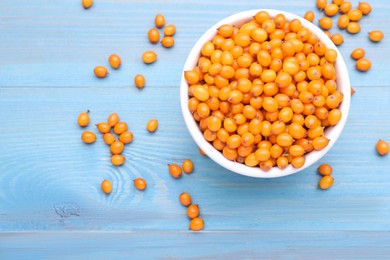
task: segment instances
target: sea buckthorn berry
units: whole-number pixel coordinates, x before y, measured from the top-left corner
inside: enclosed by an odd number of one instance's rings
[[[101,184],[101,190],[106,194],[107,194],[111,193],[112,189],[112,185],[111,181],[107,180],[103,180]]]
[[[281,109],[278,116],[279,120],[286,123],[290,121],[291,121],[291,120],[293,116],[293,110],[289,107],[285,107]]]
[[[355,21],[353,22],[359,21],[362,17],[362,12],[360,10],[356,9],[353,9],[348,12],[348,17],[350,21]]]
[[[260,162],[260,167],[263,171],[267,172],[271,170],[273,166],[273,162],[270,160],[266,160],[268,161]]]
[[[384,35],[382,31],[378,30],[374,30],[374,31],[369,32],[369,39],[374,42],[379,42],[383,39]]]
[[[211,42],[207,42],[202,46],[202,50],[201,51],[203,56],[208,57],[210,57],[213,53],[215,49],[214,44]]]
[[[100,123],[99,123],[96,125],[99,131],[100,132],[104,134],[110,132],[111,128],[111,127],[108,123],[102,122]]]
[[[270,130],[272,135],[278,135],[284,132],[285,132],[286,128],[286,126],[284,122],[280,121],[276,121],[272,123]]]
[[[113,165],[118,166],[123,165],[126,159],[124,156],[120,155],[114,155],[111,157],[111,161]]]
[[[121,66],[121,59],[117,54],[113,54],[109,56],[109,64],[110,64],[112,68],[117,69]]]
[[[342,115],[341,111],[339,109],[335,108],[335,109],[330,110],[328,116],[328,118],[327,118],[330,125],[332,125],[332,126],[337,124],[341,119]]]
[[[355,92],[354,88],[351,87],[351,96],[353,96]]]
[[[187,212],[187,216],[191,219],[197,218],[198,217],[200,212],[199,210],[199,206],[197,204],[193,204],[189,206],[188,205]]]
[[[348,1],[346,1],[342,3],[339,7],[340,13],[345,14],[349,12],[352,8],[352,3]]]
[[[286,23],[286,19],[284,15],[282,14],[277,14],[274,19],[275,24],[276,28],[281,29],[282,27],[283,29]]]
[[[82,4],[85,10],[86,9],[87,9],[91,7],[93,3],[93,0],[82,0]]]
[[[199,218],[195,218],[190,221],[190,230],[195,231],[199,231],[203,229],[204,227],[204,223],[203,219],[198,217]]]
[[[360,71],[364,72],[368,71],[371,67],[371,61],[365,58],[361,58],[356,61],[356,68]]]
[[[250,36],[255,42],[262,43],[266,40],[267,40],[268,36],[267,32],[262,28],[259,27],[254,29],[250,32]]]
[[[293,139],[291,135],[287,133],[283,133],[278,135],[276,141],[278,145],[285,147],[291,146],[293,142]]]
[[[360,25],[356,22],[350,22],[347,27],[347,31],[351,34],[355,34],[360,32]]]
[[[335,77],[336,73],[335,69],[333,65],[334,64],[328,63],[324,63],[321,67],[321,74],[323,78],[327,79],[331,79]]]
[[[108,70],[103,66],[96,66],[94,69],[94,71],[95,75],[99,78],[103,78],[107,76],[108,74]]]
[[[193,90],[193,95],[200,101],[206,101],[208,100],[210,96],[208,91],[204,86],[200,85],[196,85]]]
[[[289,26],[290,31],[295,32],[295,33],[299,31],[302,27],[301,21],[298,19],[292,19],[294,20],[290,21]]]
[[[277,158],[277,164],[278,168],[283,169],[285,169],[288,165],[289,164],[288,160],[285,156],[281,156]]]
[[[119,135],[126,131],[128,128],[127,123],[123,122],[120,122],[116,124],[114,128],[114,133]]]
[[[87,144],[90,144],[95,142],[96,141],[96,137],[95,133],[94,133],[90,131],[84,131],[81,136],[82,141]]]
[[[320,27],[324,30],[328,30],[332,28],[332,23],[333,25],[332,19],[328,17],[321,17],[323,18],[319,19],[319,23]]]
[[[317,170],[318,170],[319,173],[323,176],[327,176],[331,175],[333,171],[331,166],[328,164],[323,164],[319,166]]]
[[[157,58],[157,54],[153,51],[147,51],[143,53],[142,58],[143,62],[147,64],[150,64],[155,62]]]
[[[151,28],[150,30],[149,28],[148,35],[149,41],[152,43],[157,43],[160,39],[160,32],[155,28]]]
[[[108,125],[112,127],[116,127],[115,126],[119,121],[119,117],[117,113],[111,113],[108,118],[107,121]]]
[[[338,57],[337,51],[333,49],[327,49],[325,52],[325,58],[328,62],[333,63],[337,60],[337,55]]]
[[[168,166],[170,175],[174,178],[176,178],[176,179],[181,177],[182,175],[182,170],[179,165],[175,164],[169,164]]]
[[[173,37],[169,36],[165,36],[161,41],[162,46],[166,48],[170,48],[174,45],[174,41],[175,42]]]
[[[251,41],[251,36],[250,38],[249,34],[241,32],[234,36],[234,40],[235,44],[242,47],[248,47]]]
[[[319,182],[319,187],[323,190],[329,189],[332,185],[333,185],[334,181],[333,177],[329,176],[324,176],[324,178],[323,176]]]
[[[149,131],[147,132],[153,133],[157,130],[158,126],[158,120],[154,119],[151,119],[147,124],[146,129]]]
[[[145,86],[145,77],[141,74],[137,74],[134,78],[134,82],[137,88],[139,89],[143,89]]]
[[[294,75],[299,71],[299,66],[297,62],[291,61],[285,61],[283,64],[283,71],[288,73],[289,74],[293,76]]]
[[[109,145],[110,145],[116,140],[114,135],[111,133],[107,133],[103,135],[103,139],[106,144]]]
[[[299,123],[293,122],[295,123],[291,123],[288,127],[288,133],[295,139],[299,139],[304,138],[307,134],[307,132],[305,128],[300,125]]]
[[[78,118],[78,122],[79,126],[84,127],[88,126],[89,122],[90,122],[89,111],[85,112],[83,112],[79,114]]]
[[[237,151],[236,149],[232,149],[227,146],[225,146],[222,152],[225,158],[227,158],[229,160],[234,161],[236,160],[238,156]]]
[[[321,10],[326,8],[327,4],[327,0],[316,0],[316,4],[317,8]]]
[[[304,16],[304,19],[308,20],[309,22],[313,22],[313,21],[315,17],[315,15],[313,11],[307,11]]]
[[[199,76],[196,72],[192,70],[189,70],[184,72],[185,80],[186,78],[187,83],[192,85],[198,83],[199,81]]]
[[[172,24],[170,24],[166,26],[163,31],[165,36],[172,36],[174,35],[176,31],[176,27]]]
[[[329,141],[329,139],[327,137],[322,136],[315,138],[312,142],[312,143],[314,150],[318,151],[323,149],[328,145]]]
[[[344,41],[344,39],[342,35],[338,33],[334,34],[331,37],[332,42],[337,46],[341,45]]]
[[[382,140],[378,140],[377,144],[376,145],[376,149],[379,155],[384,156],[388,154],[389,152],[389,145],[386,141]]]
[[[242,143],[241,140],[241,136],[237,134],[232,134],[234,135],[229,136],[227,140],[226,144],[230,149],[234,149],[238,148],[241,144]]]
[[[297,156],[299,157],[294,157],[291,162],[291,165],[295,168],[300,168],[304,166],[305,162],[305,157],[301,156]]]
[[[155,17],[155,24],[157,28],[162,28],[165,24],[165,17],[161,14],[157,14]]]
[[[147,182],[142,178],[137,178],[133,180],[133,183],[135,187],[139,190],[141,190],[141,191],[146,189],[147,185]]]
[[[124,144],[128,144],[132,142],[133,140],[133,133],[130,131],[126,131],[121,134],[120,135],[118,139],[118,140]]]
[[[340,29],[344,29],[347,28],[348,24],[349,24],[350,20],[348,16],[349,15],[343,14],[345,15],[341,15],[338,20],[338,26]]]
[[[276,26],[273,20],[267,20],[262,23],[262,28],[269,34],[275,31]]]
[[[244,160],[245,165],[252,167],[256,166],[258,165],[260,161],[256,159],[256,157],[254,153],[250,153],[249,155],[245,157],[245,162]]]
[[[356,49],[352,51],[351,56],[352,58],[356,60],[360,59],[364,57],[365,53],[364,49],[360,48],[356,48]]]
[[[325,7],[324,11],[326,15],[330,17],[334,16],[338,13],[339,9],[338,5],[334,4],[329,4]]]
[[[302,156],[304,155],[305,151],[303,147],[299,145],[292,145],[291,147],[290,145],[288,152],[289,150],[289,154],[295,157]]]
[[[186,207],[190,206],[192,201],[191,195],[186,192],[182,192],[179,196],[179,200],[182,205]]]
[[[264,110],[268,111],[269,112],[273,112],[277,111],[278,107],[278,103],[277,102],[274,98],[270,97],[266,97],[264,98],[263,99],[263,106]]]
[[[194,165],[192,161],[187,159],[188,160],[184,160],[182,164],[183,171],[188,174],[192,173],[194,169]]]
[[[234,31],[234,27],[233,26],[228,24],[225,24],[223,25],[218,28],[218,34],[225,38],[231,37]]]
[[[207,125],[210,130],[215,132],[219,130],[220,129],[222,124],[222,120],[218,117],[216,116],[212,116],[207,119]]]
[[[110,146],[110,151],[113,155],[117,155],[121,154],[124,148],[124,144],[123,143],[119,141],[117,141],[113,142]]]
[[[371,5],[367,2],[359,2],[358,7],[358,9],[363,13],[361,14],[367,15],[371,12],[372,8]]]

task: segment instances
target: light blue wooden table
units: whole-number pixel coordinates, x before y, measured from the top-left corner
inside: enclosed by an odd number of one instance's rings
[[[349,70],[352,85],[356,90],[345,130],[334,148],[318,163],[296,175],[276,179],[254,179],[233,174],[200,155],[184,124],[179,107],[179,85],[183,64],[192,46],[205,30],[221,19],[238,11],[261,8],[282,9],[302,16],[306,10],[315,10],[318,19],[320,14],[314,7],[314,0],[296,1],[279,0],[265,1],[200,0],[168,1],[95,0],[94,6],[85,12],[79,0],[0,0],[0,258],[105,258],[114,256],[139,258],[152,257],[203,257],[220,258],[235,257],[277,259],[390,259],[390,157],[379,158],[373,148],[380,137],[390,141],[390,36],[389,23],[390,3],[386,0],[370,0],[374,11],[362,19],[362,32],[355,37],[342,32],[345,42],[340,48]],[[108,114],[115,111],[128,123],[135,136],[134,142],[125,149],[126,165],[118,168],[111,166],[109,152],[101,139],[90,147],[80,141],[81,130],[76,123],[77,114],[88,109],[93,123],[105,120]],[[163,13],[168,22],[177,26],[174,49],[164,49],[160,45],[152,46],[146,38],[147,30],[152,27],[155,13]],[[188,220],[177,198],[182,191],[188,191],[199,205],[206,224],[204,232],[192,233],[188,231]],[[97,64],[107,65],[107,56],[116,52],[122,57],[123,67],[102,81],[94,77],[92,70]],[[317,188],[319,177],[315,169],[325,161],[334,167],[335,186],[326,192]],[[188,158],[193,159],[196,171],[178,180],[172,179],[167,172],[167,163],[180,162]],[[357,73],[349,54],[355,47],[363,47],[374,64],[368,73]],[[160,55],[155,65],[147,66],[141,62],[141,53],[149,48]],[[368,42],[367,32],[374,29],[384,30],[385,38],[379,45]],[[150,184],[145,192],[138,192],[132,185],[132,179],[143,176]],[[140,92],[133,85],[133,78],[139,72],[147,77],[147,86]],[[110,196],[103,195],[99,185],[104,178],[112,180],[114,188]],[[146,133],[145,126],[150,118],[157,118],[161,124],[155,134]],[[334,25],[332,33],[339,31]]]

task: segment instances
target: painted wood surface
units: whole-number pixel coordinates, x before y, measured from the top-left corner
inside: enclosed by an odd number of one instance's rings
[[[354,259],[390,259],[388,247],[390,240],[388,232],[378,232],[306,231],[279,231],[269,232],[265,231],[245,232],[203,232],[199,233],[162,231],[158,232],[152,231],[120,232],[78,232],[30,232],[4,233],[0,238],[0,259],[30,259],[34,257],[40,259],[121,259],[125,258],[138,259],[333,259],[337,260]]]
[[[226,170],[200,155],[184,124],[179,107],[179,85],[183,64],[193,44],[205,30],[221,19],[239,11],[258,8],[282,9],[300,15],[314,9],[318,19],[320,15],[314,7],[314,0],[292,2],[283,0],[263,1],[200,0],[196,1],[129,1],[97,0],[90,10],[85,11],[78,0],[39,0],[33,1],[1,0],[0,8],[0,258],[25,257],[32,252],[38,257],[51,257],[62,248],[73,248],[76,256],[99,256],[101,245],[122,242],[104,252],[125,256],[139,256],[143,253],[138,249],[133,254],[123,251],[129,248],[148,248],[150,257],[158,257],[160,248],[178,257],[195,249],[193,257],[241,256],[254,257],[262,253],[273,258],[311,258],[331,251],[334,258],[351,256],[388,258],[390,250],[382,245],[389,244],[390,216],[390,157],[380,158],[373,149],[378,138],[390,139],[390,67],[389,20],[390,4],[385,0],[372,0],[373,12],[362,20],[362,32],[355,37],[343,32],[346,41],[340,48],[349,69],[352,85],[357,91],[352,100],[350,115],[345,130],[334,148],[318,163],[303,172],[287,177],[268,180],[239,176]],[[106,119],[110,112],[118,112],[122,119],[128,122],[136,140],[125,148],[126,164],[119,168],[111,166],[108,148],[104,145],[100,136],[94,145],[85,145],[79,140],[82,130],[76,125],[77,114],[88,109],[94,124]],[[175,48],[167,49],[148,43],[146,35],[156,13],[164,13],[168,22],[177,25]],[[205,231],[198,235],[187,232],[188,226],[185,210],[178,202],[177,197],[183,191],[188,191],[199,205],[206,224]],[[102,80],[95,79],[91,69],[98,64],[106,65],[110,53],[119,53],[123,60],[123,67]],[[334,167],[335,186],[326,192],[317,189],[316,167],[325,161]],[[195,162],[195,172],[177,181],[167,174],[167,163],[180,162],[189,158]],[[358,73],[349,54],[355,47],[363,47],[374,65],[369,73]],[[154,65],[146,66],[141,61],[141,53],[148,49],[156,50],[160,58]],[[370,43],[365,33],[375,28],[385,31],[385,39],[379,44]],[[133,75],[143,73],[147,78],[147,86],[142,92],[133,87]],[[143,176],[150,184],[145,192],[138,192],[132,185],[132,179]],[[106,178],[113,180],[114,190],[110,196],[102,195],[99,183]],[[144,127],[150,118],[158,118],[160,125],[156,134],[149,134]],[[60,237],[67,243],[62,247]],[[248,241],[261,241],[257,245]],[[96,131],[92,124],[88,129]]]

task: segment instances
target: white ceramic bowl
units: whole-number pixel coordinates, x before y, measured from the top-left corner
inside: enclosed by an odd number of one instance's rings
[[[284,11],[269,9],[262,10],[266,11],[273,17],[280,13],[284,15],[288,21],[295,19],[299,19],[304,27],[308,28],[311,32],[316,34],[327,47],[337,50],[338,56],[335,65],[338,89],[344,94],[344,99],[339,108],[342,112],[342,120],[335,126],[326,128],[325,134],[330,140],[328,146],[320,151],[313,151],[305,155],[306,159],[305,165],[299,169],[295,169],[290,165],[286,168],[282,170],[274,166],[270,171],[266,172],[257,167],[249,167],[243,164],[227,160],[220,151],[216,150],[210,143],[205,140],[202,133],[188,108],[188,85],[184,77],[184,72],[181,81],[180,91],[181,107],[183,116],[188,129],[193,138],[197,144],[207,155],[207,156],[220,165],[236,173],[247,176],[261,178],[272,178],[286,176],[301,171],[315,163],[325,155],[330,150],[337,140],[341,133],[345,125],[349,110],[350,104],[350,82],[348,72],[346,66],[342,57],[333,43],[324,32],[312,23],[296,15]],[[216,34],[218,28],[224,24],[229,24],[239,26],[252,19],[261,9],[241,12],[228,17],[220,21],[204,33],[196,43],[189,54],[184,67],[183,71],[191,70],[195,67],[200,56],[202,46],[207,41],[211,40]]]

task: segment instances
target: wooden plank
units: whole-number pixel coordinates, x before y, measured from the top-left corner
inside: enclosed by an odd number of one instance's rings
[[[38,0],[34,1],[12,0],[3,0],[0,9],[0,32],[2,36],[0,43],[0,86],[84,87],[88,86],[107,87],[132,85],[134,75],[141,72],[145,74],[151,86],[175,86],[179,85],[183,65],[187,55],[195,42],[207,29],[221,19],[237,12],[250,9],[265,8],[281,9],[303,16],[306,10],[315,10],[316,20],[323,15],[314,6],[314,0],[296,2],[280,0],[256,2],[250,1],[215,0],[211,2],[206,0],[190,1],[116,1],[112,0],[96,1],[93,7],[86,11],[81,7],[80,0],[60,1]],[[386,65],[390,59],[390,44],[386,37],[382,43],[375,44],[368,41],[367,32],[374,29],[384,30],[385,35],[390,35],[390,29],[387,24],[390,6],[386,0],[370,0],[374,9],[371,14],[361,20],[362,32],[356,36],[342,32],[346,42],[339,48],[348,65],[352,86],[390,86],[390,67]],[[153,18],[156,13],[165,13],[168,22],[177,25],[176,43],[173,49],[165,49],[158,45],[151,45],[146,38],[147,30],[153,26]],[[92,71],[96,65],[107,65],[107,57],[112,53],[118,53],[123,58],[123,67],[118,71],[112,71],[108,79],[102,80],[94,78]],[[367,73],[359,73],[354,68],[354,61],[348,57],[355,47],[365,47],[367,55],[373,62],[372,70]],[[159,56],[158,61],[147,68],[141,61],[141,53],[148,49],[156,50]],[[338,28],[332,28],[331,33],[339,32]],[[358,1],[354,1],[355,7]]]
[[[187,191],[193,196],[194,202],[199,203],[206,222],[205,230],[390,230],[390,157],[378,157],[374,149],[376,141],[380,138],[390,140],[390,100],[389,89],[377,87],[358,88],[353,98],[351,110],[347,125],[338,142],[324,159],[299,174],[279,179],[254,179],[231,173],[199,154],[195,144],[188,134],[179,110],[178,87],[165,88],[150,86],[141,91],[133,88],[0,88],[0,163],[0,230],[188,230],[188,220],[185,215],[185,208],[180,205],[177,198],[181,192]],[[135,137],[134,142],[125,149],[126,165],[117,168],[110,165],[108,148],[103,144],[100,136],[94,145],[85,145],[80,140],[81,129],[76,123],[77,115],[88,108],[91,112],[91,126],[87,128],[96,131],[93,124],[105,120],[108,114],[115,111],[127,122]],[[319,178],[315,168],[326,161],[334,167],[335,186],[327,191],[318,190],[317,185]],[[167,172],[167,163],[180,162],[188,158],[194,160],[196,171],[191,175],[186,175],[179,180],[172,179]],[[142,175],[150,184],[145,192],[138,192],[132,185],[132,179]],[[109,197],[100,192],[100,183],[105,177],[112,180],[115,189]],[[144,129],[149,118],[157,118],[160,123],[158,131],[151,135]]]
[[[42,259],[50,258],[62,259],[77,258],[88,259],[119,258],[130,257],[136,259],[253,259],[360,259],[390,259],[390,250],[388,246],[390,242],[390,232],[363,232],[317,231],[313,232],[301,231],[276,231],[238,232],[203,232],[199,233],[181,232],[173,232],[137,231],[135,232],[28,232],[4,233],[0,234],[0,258],[5,259],[26,259],[37,258]]]

